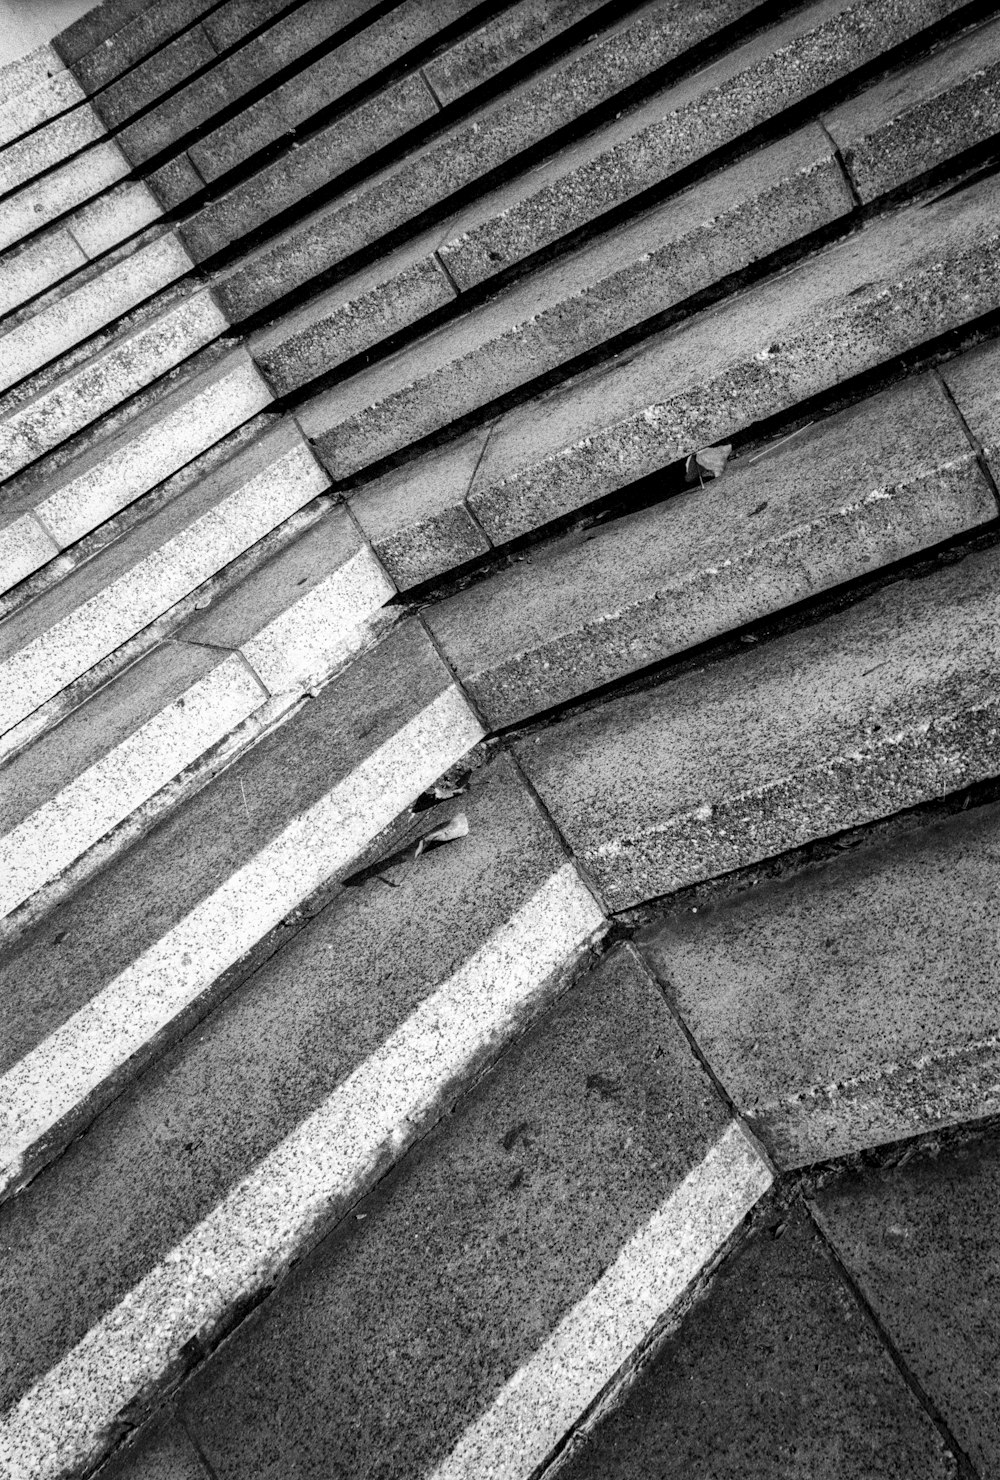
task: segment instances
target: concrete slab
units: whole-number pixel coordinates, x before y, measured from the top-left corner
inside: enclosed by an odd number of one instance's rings
[[[133,1444],[127,1446],[110,1461],[101,1480],[211,1480],[190,1439],[180,1424],[169,1417],[156,1425],[152,1432],[143,1435]]]
[[[732,1126],[650,983],[627,947],[584,980],[477,1086],[456,1115],[441,1125],[290,1278],[278,1298],[230,1342],[183,1402],[184,1418],[222,1480],[246,1468],[265,1478],[292,1464],[303,1478],[321,1474],[336,1451],[356,1475],[531,1473],[764,1189],[770,1174],[751,1147]],[[675,1223],[689,1217],[684,1236]]]
[[[469,506],[491,540],[501,543],[606,495],[696,449],[727,441],[738,431],[996,307],[993,269],[1000,184],[985,180],[954,197],[884,218],[768,282],[743,292],[618,358],[613,365],[588,373],[502,417],[495,426],[469,495]]]
[[[92,260],[159,219],[162,209],[145,184],[139,181],[124,181],[79,208],[65,223],[66,228]]]
[[[42,233],[20,248],[16,248],[4,256],[0,273],[0,313],[7,314],[69,275],[88,261],[87,256],[66,229],[56,228],[48,232]]]
[[[114,27],[98,37],[98,26],[94,26],[90,34],[96,38],[89,44],[83,40],[84,28],[90,17],[85,16],[73,27],[53,38],[53,44],[89,93],[94,93],[139,64],[152,53],[164,47],[169,40],[197,20],[210,6],[212,0],[171,0],[170,6],[152,6],[128,0],[114,20],[106,23]]]
[[[66,1145],[130,1079],[205,1010],[215,983],[320,885],[348,868],[372,839],[483,735],[420,628],[403,624],[213,780],[28,933],[4,962],[0,987],[8,1026],[3,1047],[2,1105],[3,1190],[11,1192]],[[101,931],[101,952],[92,950],[96,928]]]
[[[889,6],[877,0],[818,0],[765,30],[708,66],[546,161],[539,169],[508,184],[472,211],[469,223],[461,222],[441,254],[462,286],[477,282],[656,185],[868,63],[956,8],[952,0],[893,1]]]
[[[843,1180],[817,1197],[816,1215],[906,1363],[980,1474],[989,1474],[1000,1462],[1000,1428],[994,1396],[997,1361],[997,1210],[1000,1205],[1000,1158],[994,1138],[925,1160],[918,1160],[885,1176],[861,1175]]]
[[[207,289],[199,289],[182,295],[162,313],[146,320],[126,336],[117,337],[102,350],[5,415],[0,423],[0,477],[10,477],[226,332],[229,325]]]
[[[396,889],[377,879],[343,893],[107,1111],[69,1154],[0,1213],[15,1257],[9,1274],[24,1292],[31,1337],[17,1344],[14,1324],[0,1325],[0,1344],[13,1360],[4,1388],[4,1409],[80,1345],[123,1300],[139,1301],[151,1275],[166,1292],[165,1267],[176,1270],[170,1310],[206,1332],[232,1319],[230,1284],[251,1248],[229,1241],[221,1281],[202,1264],[193,1284],[176,1279],[178,1247],[201,1237],[206,1219],[219,1231],[233,1215],[235,1189],[243,1187],[242,1205],[255,1200],[255,1278],[269,1264],[270,1282],[356,1200],[558,994],[579,957],[603,923],[599,909],[569,868],[557,839],[508,760],[479,773],[467,794],[422,820],[426,827],[461,807],[469,818],[469,833],[462,841],[390,870]],[[286,1189],[288,1201],[312,1205],[292,1244],[274,1222],[259,1171],[290,1138],[304,1137],[339,1105],[353,1104],[356,1121],[326,1147],[341,1165],[325,1185],[319,1168],[301,1161]],[[467,1021],[432,1044],[415,1026],[452,1000]],[[48,1252],[29,1269],[25,1236],[32,1223],[47,1230]],[[76,1291],[68,1319],[58,1317],[45,1283]],[[185,1340],[178,1330],[171,1339],[175,1369]],[[358,1090],[378,1082],[381,1092],[368,1104]],[[86,1240],[68,1238],[72,1226],[91,1230]],[[137,1348],[150,1344],[140,1328]]]
[[[283,64],[332,34],[329,30],[317,31],[319,25],[330,24],[329,7],[324,0],[306,0],[269,33],[272,52]],[[274,9],[273,0],[228,0],[204,17],[203,24],[219,51],[237,46],[255,30],[271,21]],[[361,18],[381,0],[342,0],[337,9],[337,25],[346,26]]]
[[[571,847],[592,872],[612,909],[620,909],[905,808],[995,774],[1000,758],[1000,730],[995,711],[999,553],[991,549],[919,581],[904,581],[835,616],[645,692],[622,698],[517,743],[515,750]]]
[[[351,508],[384,566],[400,588],[404,590],[489,551],[490,543],[463,503],[487,441],[490,427],[481,427],[411,465],[368,484],[350,496]]]
[[[14,518],[0,526],[0,589],[8,590],[45,564],[59,553],[59,547],[34,515],[26,514]]]
[[[109,131],[123,130],[117,140],[133,164],[142,163],[131,147],[131,129],[121,129],[134,115],[152,107],[164,94],[176,94],[191,75],[213,65],[217,60],[217,53],[203,27],[195,25],[157,49],[152,55],[94,94],[93,107]]]
[[[29,605],[12,613],[0,629],[0,668],[6,683],[5,702],[0,703],[0,732],[9,729],[229,563],[324,489],[327,480],[292,425],[285,423],[236,456],[81,566]]]
[[[256,312],[432,206],[538,144],[556,130],[574,123],[590,110],[642,79],[651,69],[667,64],[726,24],[749,12],[754,0],[663,0],[637,17],[630,17],[612,32],[548,68],[430,144],[376,174],[349,195],[320,210],[244,259],[245,314]],[[185,240],[197,261],[233,240],[233,208],[223,202],[194,217]]]
[[[958,418],[932,376],[903,383],[749,458],[731,460],[720,480],[632,516],[532,551],[531,557],[428,609],[426,618],[448,661],[493,729],[511,724],[786,606],[997,518],[997,506]]]
[[[942,374],[973,437],[981,447],[994,479],[1000,478],[1000,393],[997,376],[1000,365],[1000,341],[993,340],[970,352],[946,363],[942,368]]]
[[[442,106],[447,107],[554,39],[570,26],[576,25],[601,8],[603,0],[519,0],[515,4],[493,17],[425,64],[424,74]]]
[[[757,260],[830,223],[851,210],[851,199],[829,140],[819,129],[808,129],[721,174],[688,194],[537,273],[465,315],[308,403],[301,411],[302,422],[334,476],[347,476],[572,360]]]
[[[85,103],[34,130],[30,135],[0,150],[0,194],[5,195],[16,190],[34,178],[104,138],[106,129],[92,107]]]
[[[644,949],[684,1021],[733,1099],[781,1167],[808,1165],[998,1113],[997,927],[994,886],[1000,813],[989,806],[907,836],[895,844],[859,850],[784,881],[766,884],[717,907],[702,908],[651,927]]]
[[[288,394],[452,301],[457,295],[433,250],[441,234],[437,230],[387,256],[250,338],[249,349],[277,395]],[[240,294],[227,295],[227,278],[216,279],[213,286],[221,305],[237,321],[241,310]]]
[[[130,167],[123,153],[113,141],[107,139],[29,183],[0,202],[0,250],[10,247],[71,210],[105,191],[128,175]]]
[[[836,1269],[809,1219],[798,1211],[778,1239],[766,1230],[725,1261],[705,1300],[698,1303],[652,1365],[588,1437],[563,1470],[569,1480],[642,1476],[657,1480],[682,1473],[694,1480],[741,1480],[750,1474],[762,1480],[867,1480],[871,1476],[944,1480],[954,1474],[955,1460],[890,1359],[866,1315]]]
[[[85,101],[85,95],[76,80],[62,65],[47,46],[40,49],[44,59],[46,52],[57,69],[54,76],[44,64],[40,69],[43,75],[30,86],[22,90],[9,90],[0,79],[3,100],[0,104],[0,145],[6,145],[53,119],[67,110]]]
[[[1000,24],[993,20],[950,45],[933,53],[925,62],[893,75],[824,117],[824,122],[841,151],[846,167],[862,201],[870,202],[1000,131]]]

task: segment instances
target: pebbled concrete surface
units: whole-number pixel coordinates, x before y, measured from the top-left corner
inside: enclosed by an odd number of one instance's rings
[[[570,845],[594,876],[612,910],[621,909],[995,775],[1000,755],[1000,727],[995,698],[1000,553],[992,549],[920,580],[903,581],[836,615],[645,692],[619,698],[516,743],[515,751]]]
[[[448,1455],[464,1431],[602,1273],[624,1243],[713,1144],[725,1126],[725,1113],[634,957],[624,949],[578,985],[474,1090],[459,1115],[441,1125],[291,1277],[279,1300],[261,1312],[218,1357],[184,1402],[184,1415],[221,1480],[241,1474],[325,1476],[331,1452],[356,1476],[427,1473]]]
[[[520,0],[427,62],[423,68],[424,74],[442,106],[446,107],[551,41],[569,26],[574,26],[600,8],[604,0]]]
[[[859,848],[825,864],[649,926],[642,947],[679,1013],[734,1101],[782,1168],[815,1163],[1000,1112],[1000,1014],[996,1000],[998,917],[994,886],[1000,852],[1000,809],[991,805],[914,832],[893,843]]]
[[[766,1228],[726,1260],[709,1291],[622,1400],[587,1437],[561,1472],[570,1480],[620,1480],[640,1474],[652,1480],[683,1475],[698,1480],[864,1480],[933,1480],[954,1476],[954,1459],[890,1360],[872,1326],[823,1247],[808,1217],[798,1210],[777,1237]]]
[[[942,365],[942,375],[955,400],[972,436],[982,449],[994,480],[1000,478],[1000,395],[997,378],[1000,367],[1000,341],[993,340],[970,352]]]
[[[895,387],[747,459],[730,461],[721,479],[691,493],[531,552],[521,562],[428,609],[427,620],[449,662],[493,728],[516,722],[764,615],[996,518],[997,506],[958,417],[931,376]]]
[[[1000,1463],[1000,1426],[995,1398],[998,1359],[997,1312],[1000,1301],[1000,1269],[997,1262],[1000,1155],[994,1139],[915,1161],[885,1177],[862,1173],[822,1192],[816,1200],[817,1217],[905,1361],[981,1475],[995,1474]]]

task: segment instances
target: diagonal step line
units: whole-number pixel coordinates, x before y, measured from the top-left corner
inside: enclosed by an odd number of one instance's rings
[[[112,1437],[119,1414],[166,1377],[186,1343],[211,1342],[225,1324],[227,1312],[265,1290],[342,1209],[365,1190],[389,1156],[397,1157],[439,1107],[452,1086],[502,1046],[529,1009],[543,1006],[553,977],[604,930],[604,915],[571,863],[565,863],[513,915],[290,1135],[10,1409],[0,1424],[0,1460],[19,1476],[48,1480],[97,1458]]]

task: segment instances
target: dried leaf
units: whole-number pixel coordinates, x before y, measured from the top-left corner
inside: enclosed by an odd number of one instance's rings
[[[721,476],[732,452],[732,444],[726,444],[719,447],[711,447],[700,449],[688,456],[685,467],[686,482],[693,483],[707,478],[717,478]]]
[[[442,844],[459,839],[467,835],[470,830],[466,813],[456,813],[448,822],[432,830],[419,839],[414,857],[418,857],[432,844]]]
[[[465,783],[453,784],[444,782],[434,785],[431,789],[431,794],[436,801],[441,801],[451,799],[467,791],[467,780]]]

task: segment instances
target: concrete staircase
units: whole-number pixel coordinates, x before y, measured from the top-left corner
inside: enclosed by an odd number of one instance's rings
[[[140,1480],[645,1474],[985,1476],[1000,1473],[1000,1431],[986,1410],[997,1343],[935,1313],[935,1289],[1000,1279],[995,1240],[973,1250],[939,1208],[991,1197],[1000,1033],[996,868],[1000,838],[1000,7],[943,0],[697,1],[107,1],[0,75],[0,1476],[29,1480],[105,1475]],[[885,1261],[878,1231],[890,1205],[910,1208],[923,1255]],[[794,1392],[769,1429],[770,1391]]]

